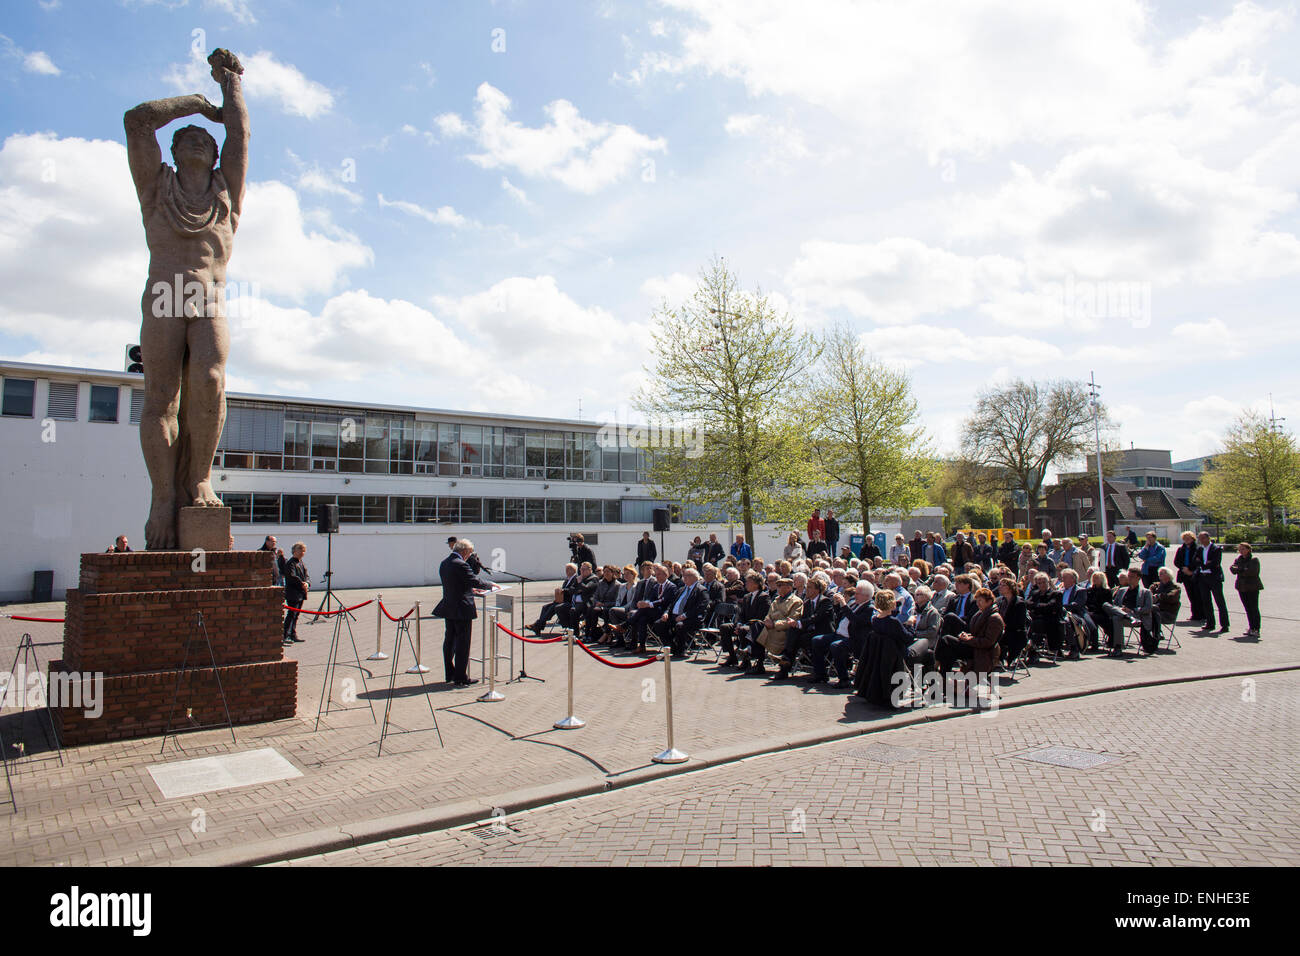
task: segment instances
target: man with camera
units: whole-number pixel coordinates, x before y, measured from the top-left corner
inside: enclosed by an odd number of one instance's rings
[[[568,541],[571,553],[571,560],[580,567],[584,562],[589,564],[594,570],[597,566],[593,550],[584,543],[584,537],[582,533],[573,533],[569,535]]]

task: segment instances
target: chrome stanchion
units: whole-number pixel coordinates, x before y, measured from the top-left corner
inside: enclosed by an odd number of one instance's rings
[[[585,722],[574,714],[574,634],[571,629],[568,633],[568,716],[554,724],[554,728],[564,730],[579,729],[585,726]]]
[[[416,647],[415,652],[416,660],[414,665],[407,669],[406,673],[411,674],[419,674],[428,673],[430,669],[422,664],[422,647],[420,617],[420,602],[416,600],[414,613],[416,629]]]
[[[652,757],[652,761],[656,763],[673,764],[685,762],[689,759],[688,755],[674,747],[673,714],[671,675],[671,645],[665,645],[662,650],[665,667],[665,689],[667,728],[667,749]]]
[[[383,615],[382,604],[382,594],[378,594],[375,599],[376,607],[376,649],[374,654],[368,656],[367,660],[375,661],[380,660],[386,660],[389,656],[382,651],[382,619]]]
[[[497,614],[493,613],[489,625],[491,630],[490,647],[491,660],[493,665],[488,674],[488,690],[476,699],[481,702],[496,702],[504,700],[504,696],[495,690],[497,663],[496,659],[498,634]]]

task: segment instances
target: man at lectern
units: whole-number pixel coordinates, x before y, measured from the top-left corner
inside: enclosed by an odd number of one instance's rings
[[[433,611],[434,616],[443,618],[446,623],[446,635],[443,648],[446,682],[466,687],[477,682],[468,676],[468,668],[473,620],[478,616],[472,589],[485,589],[491,586],[477,578],[466,559],[474,550],[473,543],[466,539],[457,540],[452,553],[440,564],[439,573],[443,591],[441,600]]]

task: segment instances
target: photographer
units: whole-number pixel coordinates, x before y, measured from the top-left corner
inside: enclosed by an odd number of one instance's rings
[[[571,553],[571,560],[580,567],[584,562],[590,564],[592,568],[597,567],[594,553],[584,542],[584,536],[580,533],[573,533],[568,536],[568,541]]]

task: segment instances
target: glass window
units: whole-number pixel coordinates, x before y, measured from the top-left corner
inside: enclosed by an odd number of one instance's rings
[[[388,496],[388,523],[409,523],[413,521],[413,499],[409,496]]]
[[[323,504],[337,504],[337,495],[322,495],[314,494],[310,496],[308,520],[310,524],[315,524],[319,521],[320,506]]]
[[[498,478],[503,477],[504,454],[504,429],[497,427],[484,428],[484,476]]]
[[[414,441],[414,423],[409,421],[392,420],[389,426],[390,456],[390,471],[394,474],[412,474],[412,468]]]
[[[531,430],[526,433],[525,461],[526,467],[526,477],[533,478],[546,478],[545,463],[546,452],[545,443],[545,433]]]
[[[279,523],[281,511],[280,495],[276,493],[254,493],[252,505],[252,523]]]
[[[500,498],[482,498],[484,521],[486,523],[500,523],[504,522],[504,501]]]
[[[291,524],[304,523],[308,520],[309,508],[309,499],[307,495],[295,494],[282,494],[281,499],[281,523]]]
[[[9,378],[5,378],[3,385],[3,398],[0,404],[0,415],[18,417],[34,417],[34,407],[35,380]]]
[[[546,473],[545,477],[549,480],[565,480],[565,462],[564,433],[560,432],[547,432],[546,437]]]
[[[460,426],[452,424],[440,423],[438,427],[438,451],[439,475],[458,476],[461,472]]]
[[[459,497],[439,497],[437,501],[437,520],[441,523],[453,524],[459,522]]]
[[[224,467],[228,468],[243,469],[250,469],[252,466],[253,455],[248,453],[232,452],[226,452],[224,456]]]
[[[584,480],[593,481],[602,481],[602,464],[601,451],[597,444],[597,436],[593,433],[585,433],[580,436],[583,474]]]
[[[565,503],[563,499],[548,499],[546,502],[546,522],[554,524],[563,524],[565,520]]]
[[[357,495],[338,495],[339,523],[361,523],[363,519],[363,496]]]
[[[462,457],[462,475],[481,476],[483,463],[483,445],[482,434],[483,430],[481,426],[461,425],[460,430],[460,441]]]
[[[369,523],[386,523],[388,519],[388,505],[386,496],[365,495],[363,504],[364,522]]]
[[[367,473],[389,473],[389,427],[386,419],[374,419],[368,418],[365,427],[365,450],[366,464],[365,469]]]
[[[504,478],[520,478],[525,477],[525,442],[526,436],[523,429],[515,428],[505,428],[503,437],[504,443]]]
[[[338,427],[338,444],[339,472],[360,473],[364,471],[365,445],[365,419],[359,416],[343,418]]]
[[[420,523],[434,522],[436,518],[436,497],[416,496],[413,500],[414,521]]]
[[[113,386],[91,385],[89,421],[116,423],[118,419],[118,414],[120,391],[118,387]]]
[[[280,455],[256,454],[254,461],[254,468],[260,470],[281,470],[282,466],[282,460]]]
[[[461,524],[472,524],[482,523],[483,520],[482,499],[464,497],[460,499]]]
[[[586,499],[584,506],[584,521],[587,523],[601,523],[603,519],[603,502],[599,499]]]
[[[609,499],[604,501],[603,508],[604,514],[603,523],[619,523],[621,516],[621,502],[614,499]]]
[[[523,523],[524,519],[524,499],[516,498],[508,498],[504,500],[504,521],[507,523]]]
[[[637,449],[631,448],[623,448],[620,453],[621,463],[621,480],[630,483],[636,480],[637,462]]]
[[[229,508],[231,512],[230,519],[232,523],[249,523],[251,519],[251,493],[225,493],[220,496],[224,505]]]
[[[336,471],[337,467],[339,428],[338,423],[314,421],[311,425],[311,442],[312,470]]]
[[[437,451],[438,431],[436,423],[418,422],[415,425],[415,438],[414,471],[418,474],[437,474]]]
[[[614,482],[619,481],[619,451],[616,447],[604,448],[602,452],[603,464],[603,481]]]
[[[584,505],[582,500],[571,500],[566,500],[566,507],[565,520],[571,524],[577,524],[583,522],[584,518]]]
[[[284,469],[289,470],[307,470],[310,465],[310,426],[308,422],[286,421],[284,425]]]
[[[525,500],[525,517],[526,523],[543,523],[545,519],[545,503],[544,499],[530,499]]]
[[[583,474],[583,467],[580,449],[578,445],[578,434],[566,431],[563,435],[565,454],[566,480],[582,480]]]

